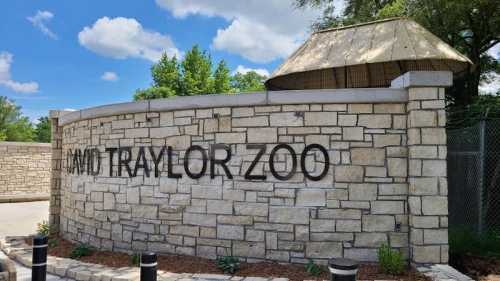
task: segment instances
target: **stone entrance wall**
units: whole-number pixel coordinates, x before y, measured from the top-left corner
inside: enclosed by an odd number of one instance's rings
[[[50,144],[38,143],[6,142],[0,142],[0,196],[23,195],[31,195],[35,194],[42,195],[48,195],[50,190],[51,149]]]
[[[205,96],[113,105],[70,113],[56,112],[52,113],[54,138],[62,141],[52,150],[59,156],[54,163],[51,214],[51,222],[58,225],[62,236],[100,248],[127,252],[148,251],[193,255],[212,258],[233,255],[249,261],[270,260],[301,263],[311,259],[323,262],[332,257],[345,257],[370,261],[376,260],[376,250],[383,242],[400,249],[415,262],[447,262],[447,211],[441,206],[445,202],[446,166],[442,167],[447,147],[442,143],[444,121],[443,104],[439,88],[450,83],[449,73],[428,74],[419,73],[396,80],[392,89],[374,89],[276,92],[223,96]],[[198,145],[209,152],[211,144],[227,144],[233,153],[227,167],[234,178],[229,179],[225,170],[216,166],[214,179],[209,172],[198,179],[189,178],[184,171],[184,153],[191,145]],[[132,154],[130,165],[134,167],[141,146],[158,154],[163,146],[172,146],[171,172],[182,174],[181,179],[168,176],[168,159],[166,153],[159,164],[159,178],[152,168],[149,177],[140,169],[134,177],[129,177],[124,166],[119,177],[117,154],[106,153],[106,148],[130,147]],[[300,154],[309,144],[319,144],[327,149],[330,166],[326,176],[318,181],[307,179],[301,171]],[[298,170],[289,180],[279,180],[271,174],[269,160],[271,150],[279,143],[288,144],[297,154]],[[72,152],[93,147],[101,152],[102,160],[98,174],[75,173]],[[287,150],[279,150],[274,158],[274,169],[282,175],[291,170],[293,160]],[[243,177],[257,155],[258,150],[248,148],[247,144],[265,144],[266,151],[254,167],[253,174],[268,176],[263,180],[248,180]],[[306,168],[311,175],[319,175],[325,166],[323,155],[314,150],[305,160]],[[194,172],[203,168],[201,154],[193,153],[188,166]],[[155,167],[151,157],[146,156],[149,167]],[[214,156],[221,160],[226,155],[218,151]],[[445,82],[435,78],[446,77]],[[110,154],[114,164],[110,167]]]

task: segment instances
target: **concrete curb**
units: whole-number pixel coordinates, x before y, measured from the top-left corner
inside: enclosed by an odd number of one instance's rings
[[[13,261],[12,261],[8,258],[0,258],[0,280],[3,281],[16,281],[17,279],[17,273],[15,265]]]
[[[112,268],[96,264],[86,263],[71,259],[48,256],[47,261],[47,272],[61,277],[84,281],[92,280],[107,281],[138,281],[140,278],[140,272],[138,267],[132,267]],[[188,281],[217,280],[240,281],[288,281],[288,278],[271,278],[249,277],[242,277],[225,275],[211,274],[171,273],[173,272],[158,271],[158,281]],[[0,240],[0,249],[10,258],[16,260],[23,265],[27,267],[31,267],[32,261],[32,250],[30,246],[24,242],[25,236],[17,236],[13,237],[7,237]]]

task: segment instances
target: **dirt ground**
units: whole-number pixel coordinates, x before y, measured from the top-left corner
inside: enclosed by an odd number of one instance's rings
[[[452,255],[450,260],[450,264],[458,270],[475,280],[486,281],[500,281],[500,258],[490,257],[484,257],[469,255]]]
[[[237,276],[273,277],[277,278],[282,277],[290,279],[291,281],[308,280],[326,280],[330,279],[326,268],[323,268],[323,272],[318,276],[311,276],[305,270],[304,265],[292,264],[280,264],[271,262],[251,263],[243,263],[240,264],[240,270],[236,272]],[[174,255],[163,255],[158,257],[158,269],[178,273],[207,273],[220,274],[224,273],[217,266],[215,261],[197,257]],[[383,280],[420,281],[430,281],[430,279],[418,273],[413,270],[409,270],[405,273],[397,276],[384,274],[380,273],[378,266],[374,264],[362,264],[358,272],[358,280]],[[112,267],[134,266],[132,257],[126,254],[106,251],[99,251],[93,250],[89,256],[82,257],[78,260],[85,262],[100,264]],[[51,238],[51,240],[57,240],[57,243],[49,242],[49,249],[48,254],[54,256],[69,258],[75,245],[68,241],[60,238]],[[31,238],[25,241],[31,243]]]

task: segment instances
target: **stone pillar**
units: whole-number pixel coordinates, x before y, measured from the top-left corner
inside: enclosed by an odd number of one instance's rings
[[[408,168],[408,178],[409,188],[408,195],[409,215],[410,261],[415,264],[438,263],[448,263],[448,209],[447,186],[447,166],[446,159],[447,155],[446,136],[445,88],[452,85],[452,72],[424,71],[416,71],[407,73],[393,81],[392,87],[407,88],[409,99],[407,106]]]
[[[50,191],[49,221],[51,233],[56,235],[59,231],[60,220],[61,198],[61,183],[62,161],[62,128],[59,124],[59,117],[62,111],[50,111],[51,126],[52,144],[52,157],[51,164],[52,168],[51,172]]]

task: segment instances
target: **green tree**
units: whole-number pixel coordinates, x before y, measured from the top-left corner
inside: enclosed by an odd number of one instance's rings
[[[221,60],[218,65],[214,73],[214,92],[217,93],[227,93],[231,91],[231,79],[230,72],[224,60]]]
[[[165,98],[176,96],[177,94],[174,90],[169,87],[160,87],[152,86],[152,87],[145,89],[138,89],[134,95],[134,100],[138,101],[139,100],[147,100]]]
[[[220,61],[215,69],[212,69],[212,60],[210,55],[205,51],[201,51],[198,45],[194,45],[185,55],[183,60],[179,61],[174,57],[170,58],[164,53],[160,60],[151,66],[151,74],[153,82],[149,88],[136,90],[134,96],[134,100],[146,100],[162,98],[167,98],[175,96],[187,96],[205,94],[236,92],[260,91],[265,89],[263,81],[267,78],[252,71],[245,74],[237,73],[231,77],[228,66],[224,60]]]
[[[16,122],[19,118],[21,116],[20,107],[16,105],[13,101],[4,96],[0,96],[0,141],[7,140],[7,129],[10,124]]]
[[[344,0],[346,8],[341,16],[335,14],[334,0],[295,0],[296,5],[300,7],[311,6],[322,8],[324,12],[322,17],[313,25],[313,29],[319,29],[352,24],[390,17],[399,16],[406,16],[411,17],[442,39],[469,57],[475,66],[471,73],[466,75],[460,80],[455,82],[455,86],[448,92],[452,98],[452,102],[458,105],[463,105],[471,103],[474,96],[478,96],[478,87],[481,80],[486,78],[492,71],[500,73],[499,61],[491,57],[487,52],[491,48],[500,42],[500,3],[496,0],[365,0]]]
[[[174,92],[178,92],[180,85],[180,78],[179,65],[176,56],[173,56],[170,60],[165,52],[161,58],[159,62],[155,64],[151,68],[151,72],[153,80],[153,86],[160,87],[166,87],[171,88]]]
[[[145,100],[171,97],[180,94],[180,84],[181,80],[180,76],[179,65],[176,57],[169,58],[165,52],[158,62],[152,65],[151,70],[151,74],[153,81],[152,86],[146,89],[137,89],[134,95],[134,100]]]
[[[211,56],[205,51],[200,51],[198,45],[194,45],[186,54],[184,59],[181,64],[182,76],[181,89],[181,95],[190,95],[209,94],[214,93],[212,73],[212,67]]]
[[[236,73],[231,79],[231,86],[235,92],[242,92],[261,91],[265,89],[265,87],[263,83],[267,76],[260,75],[254,71],[250,71],[244,74]]]
[[[39,117],[38,122],[35,126],[34,133],[34,140],[37,142],[46,143],[50,143],[51,141],[51,126],[50,119],[47,117]]]
[[[33,127],[31,123],[27,117],[23,116],[14,122],[7,124],[6,129],[6,141],[29,142],[34,141],[34,132]]]

